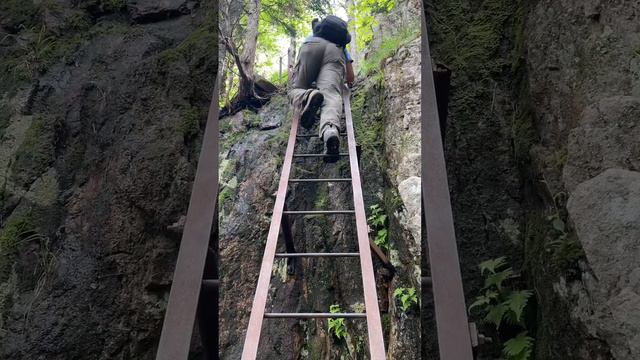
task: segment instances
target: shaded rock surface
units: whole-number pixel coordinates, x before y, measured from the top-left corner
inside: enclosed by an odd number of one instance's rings
[[[149,22],[164,18],[168,18],[178,16],[184,13],[189,13],[194,8],[198,1],[176,0],[127,0],[127,4],[128,10],[132,19],[141,22]]]
[[[2,135],[0,171],[4,176],[0,210],[0,255],[0,359],[154,359],[180,237],[166,229],[185,213],[196,164],[200,138],[215,79],[217,49],[211,3],[195,8],[193,14],[133,27],[130,18],[116,9],[90,7],[89,2],[57,1],[62,7],[50,10],[51,17],[27,19],[34,22],[59,20],[61,28],[75,27],[73,33],[51,33],[51,56],[34,65],[34,72],[7,73],[4,66],[21,57],[12,42],[0,43],[0,93],[0,105],[10,108],[10,120]],[[38,37],[27,26],[18,34],[29,42]],[[20,242],[23,234],[32,234],[29,241]],[[22,13],[11,7],[14,17]],[[66,17],[67,10],[77,16]]]
[[[421,126],[420,91],[421,83],[420,68],[420,38],[416,38],[398,49],[396,53],[384,62],[384,150],[387,161],[386,176],[391,186],[399,198],[402,205],[399,209],[394,209],[394,203],[386,208],[391,217],[391,260],[395,267],[399,269],[390,288],[391,294],[398,288],[414,288],[420,298],[421,256]],[[393,335],[390,339],[389,348],[389,358],[416,359],[420,358],[420,321],[415,313],[407,315],[399,306],[398,302],[392,297],[391,315],[394,319],[391,329]],[[419,17],[408,14],[418,14],[418,9],[410,6],[417,4],[412,2],[402,5],[395,11],[404,13],[404,19],[410,23],[417,23]]]
[[[567,204],[569,215],[575,226],[577,234],[592,272],[583,276],[582,282],[583,288],[574,285],[571,290],[578,299],[571,313],[584,323],[589,333],[602,339],[610,345],[612,355],[617,359],[640,358],[640,265],[637,260],[640,255],[640,248],[637,243],[640,238],[640,172],[617,169],[610,169],[597,176],[580,184],[573,192]]]
[[[540,345],[537,357],[561,356],[578,359],[624,359],[638,357],[627,331],[632,331],[640,311],[625,306],[633,304],[636,296],[624,284],[629,274],[633,274],[635,268],[619,250],[637,240],[637,228],[624,225],[624,218],[611,219],[613,213],[628,216],[634,214],[624,207],[636,201],[621,194],[631,195],[633,172],[621,176],[620,169],[637,171],[640,157],[636,139],[640,128],[638,121],[638,95],[640,91],[640,56],[634,51],[640,38],[640,5],[636,2],[569,1],[565,2],[541,1],[531,8],[526,26],[528,77],[539,142],[532,150],[535,169],[543,180],[544,196],[564,212],[565,199],[569,196],[568,217],[576,226],[570,230],[570,239],[585,252],[586,260],[572,270],[576,275],[565,274],[552,276],[538,282],[539,290],[548,295],[539,297],[541,312],[546,315],[545,328],[540,330]],[[552,309],[564,309],[569,317]],[[547,268],[555,261],[547,257]],[[619,319],[621,310],[627,320]],[[616,324],[614,329],[604,324]],[[567,325],[576,330],[567,331]]]
[[[577,185],[594,177],[609,168],[623,168],[636,171],[640,170],[640,127],[638,123],[640,116],[640,97],[618,96],[603,99],[586,109],[577,127],[570,132],[567,150],[567,163],[563,171],[563,180],[567,189],[572,192]]]
[[[524,212],[525,189],[519,166],[521,155],[514,146],[519,143],[515,138],[514,120],[519,114],[517,100],[514,96],[516,64],[512,55],[513,35],[517,26],[520,2],[498,0],[481,2],[461,0],[442,0],[423,3],[428,15],[430,48],[434,63],[440,63],[452,70],[446,135],[444,139],[445,153],[454,222],[466,301],[470,305],[482,291],[484,279],[478,269],[478,263],[505,255],[516,272],[522,268],[522,251],[525,229],[521,222]],[[422,352],[424,358],[438,358],[436,325],[432,308],[433,295],[423,295]],[[486,344],[480,351],[480,358],[494,359],[500,356],[500,350]],[[483,315],[473,311],[468,320],[481,324]],[[495,337],[493,327],[480,326],[485,335]],[[423,275],[429,275],[428,257],[423,258]],[[423,253],[427,253],[428,239],[424,239]],[[522,286],[518,280],[509,285]]]
[[[541,158],[542,166],[548,185],[554,193],[562,191],[564,184],[561,176],[568,134],[579,125],[583,112],[587,107],[612,97],[623,96],[640,96],[640,58],[635,51],[640,40],[640,29],[638,25],[640,16],[640,4],[634,1],[616,1],[606,2],[594,0],[586,1],[575,0],[563,2],[545,0],[539,2],[532,8],[528,18],[526,43],[531,97],[535,111],[540,143],[536,148],[537,157]],[[570,189],[576,186],[577,182],[569,182]]]

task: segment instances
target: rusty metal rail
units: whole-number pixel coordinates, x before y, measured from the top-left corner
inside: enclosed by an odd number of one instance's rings
[[[208,249],[217,206],[218,155],[217,146],[219,109],[218,105],[219,79],[217,79],[213,94],[205,131],[197,170],[192,190],[181,242],[158,349],[156,355],[156,360],[170,360],[187,359],[190,347],[199,299],[203,287],[212,288],[217,291],[217,280],[213,279],[203,281],[203,275],[205,268],[205,262],[209,253]],[[212,305],[217,315],[217,301]]]
[[[433,294],[440,358],[446,360],[473,360],[470,326],[468,322],[459,262],[446,169],[440,122],[426,22],[426,15],[423,7],[422,16],[422,139],[422,192],[424,209],[431,275],[431,286]]]
[[[297,135],[299,123],[299,114],[295,114],[290,132],[270,226],[246,335],[242,356],[242,360],[254,360],[257,356],[263,322],[264,318],[343,318],[366,319],[369,339],[370,360],[385,360],[385,349],[372,260],[358,162],[358,153],[355,139],[350,102],[350,90],[345,87],[343,91],[348,151],[339,156],[348,156],[351,174],[351,179],[290,179],[291,167],[294,158],[325,157],[325,154],[294,154],[296,139],[302,137]],[[360,259],[362,275],[365,309],[364,313],[331,314],[327,313],[266,313],[265,311],[274,259],[279,258],[356,257]],[[359,253],[322,253],[276,254],[278,236],[283,224],[288,222],[288,215],[355,215]],[[285,209],[286,196],[289,182],[351,182],[352,188],[354,210],[311,210],[291,211]],[[285,241],[291,242],[292,234],[285,234]],[[294,249],[293,244],[288,244],[287,249]]]

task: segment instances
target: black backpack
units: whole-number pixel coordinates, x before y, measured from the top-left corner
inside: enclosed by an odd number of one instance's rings
[[[314,35],[325,39],[340,46],[345,46],[351,42],[351,36],[348,30],[348,26],[346,22],[337,16],[329,15],[318,24],[316,26],[314,30]]]

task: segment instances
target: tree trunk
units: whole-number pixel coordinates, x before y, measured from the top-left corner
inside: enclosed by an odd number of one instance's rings
[[[346,0],[346,4],[345,4],[348,16],[349,31],[351,35],[351,40],[349,48],[351,56],[354,61],[353,63],[354,69],[357,69],[358,63],[358,52],[356,38],[357,34],[356,29],[357,31],[355,16],[356,15],[352,13],[352,9],[355,4],[353,0]]]
[[[219,92],[220,96],[220,100],[223,104],[226,100],[223,95],[226,94],[226,85],[228,69],[228,64],[226,51],[224,47],[220,47],[219,56],[219,69],[218,73],[220,77],[220,83],[219,81],[220,87]]]
[[[255,61],[257,44],[258,33],[260,12],[260,0],[248,0],[248,12],[247,24],[244,42],[244,47],[241,55],[240,56],[240,62],[242,67],[241,71],[245,74],[241,79],[239,90],[239,97],[248,98],[253,94],[253,85]]]
[[[289,87],[290,87],[293,81],[294,76],[293,72],[295,68],[296,54],[296,47],[297,45],[295,36],[291,36],[290,39],[290,45],[288,51],[288,83]]]

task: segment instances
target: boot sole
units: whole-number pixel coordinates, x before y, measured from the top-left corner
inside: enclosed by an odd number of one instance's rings
[[[328,139],[326,145],[326,154],[325,161],[330,163],[335,162],[338,160],[339,156],[339,140],[338,136],[333,136]]]
[[[307,104],[301,115],[301,124],[304,128],[309,129],[312,127],[315,120],[315,116],[318,109],[322,104],[324,100],[324,96],[318,92],[313,95]]]

